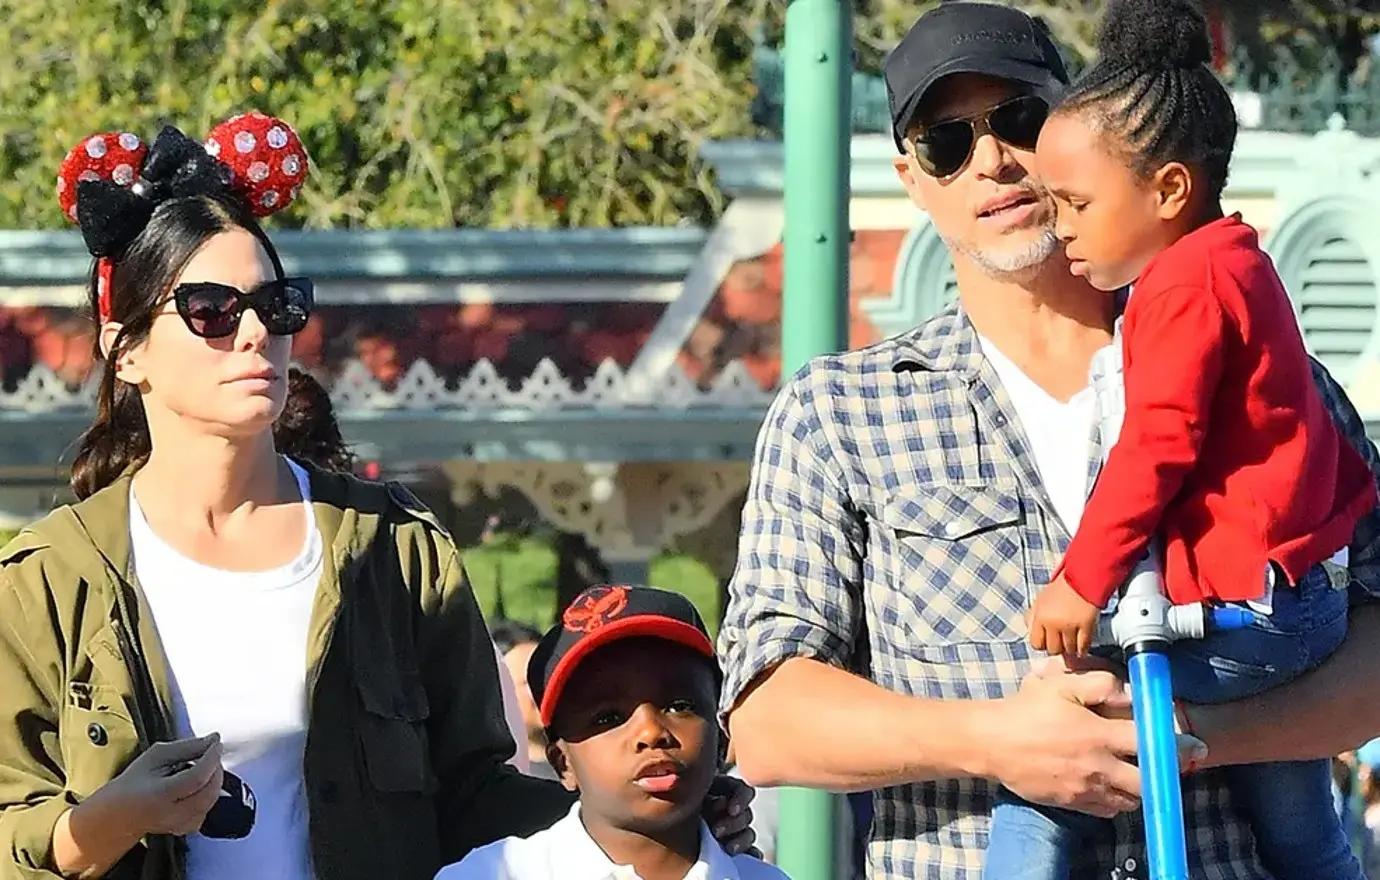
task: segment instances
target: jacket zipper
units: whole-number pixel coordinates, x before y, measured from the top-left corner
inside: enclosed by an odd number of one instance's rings
[[[143,731],[140,732],[146,747],[157,741],[157,736],[168,737],[172,733],[170,725],[162,710],[162,703],[152,682],[147,661],[133,624],[124,590],[126,585],[117,581],[114,585],[116,600],[116,618],[113,625],[137,694],[136,702],[141,703],[139,714],[149,713],[142,720]],[[155,723],[158,730],[152,729]]]
[[[166,720],[142,650],[131,622],[124,594],[124,585],[117,582],[114,586],[116,593],[116,616],[112,623],[124,662],[130,672],[136,695],[134,717],[136,732],[144,749],[152,746],[156,741],[145,713],[152,714],[165,735],[170,734],[170,726]],[[185,838],[173,838],[169,852],[172,861],[168,866],[172,872],[169,880],[185,880]],[[141,878],[148,874],[149,866],[146,860],[140,871]],[[152,844],[146,858],[156,850]]]
[[[132,644],[121,617],[117,617],[112,624],[125,665],[130,672],[135,691],[134,723],[141,744],[145,749],[153,744],[152,733],[149,728],[145,714],[147,707],[143,685],[142,662]]]

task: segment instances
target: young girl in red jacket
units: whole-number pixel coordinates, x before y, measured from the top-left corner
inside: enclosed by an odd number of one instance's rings
[[[1160,542],[1166,589],[1174,602],[1243,603],[1257,612],[1257,622],[1246,629],[1177,644],[1171,655],[1176,695],[1193,703],[1236,700],[1289,681],[1326,659],[1346,635],[1347,600],[1344,553],[1359,518],[1377,504],[1375,477],[1333,425],[1318,393],[1292,305],[1254,230],[1237,216],[1224,216],[1220,202],[1238,126],[1230,97],[1209,68],[1210,42],[1202,13],[1190,0],[1117,0],[1104,21],[1100,61],[1065,97],[1042,131],[1037,148],[1038,172],[1058,205],[1058,228],[1072,271],[1103,291],[1132,290],[1121,322],[1126,418],[1059,570],[1034,602],[1030,636],[1033,647],[1057,654],[1087,652],[1100,614],[1155,536]],[[1333,808],[1328,763],[1319,760],[1229,768],[1234,801],[1251,819],[1261,860],[1277,880],[1359,880],[1362,876]],[[1083,822],[1058,811],[1038,810],[1007,796],[996,809],[987,878],[1066,878],[1067,856],[1088,832]]]

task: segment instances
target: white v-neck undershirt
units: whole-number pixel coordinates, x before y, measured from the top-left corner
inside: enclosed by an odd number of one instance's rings
[[[979,336],[982,351],[998,376],[1012,403],[1031,448],[1037,471],[1055,510],[1070,536],[1077,531],[1087,499],[1089,484],[1088,479],[1094,421],[1096,417],[1096,396],[1090,384],[1065,401],[1060,401],[1035,382],[988,339]]]

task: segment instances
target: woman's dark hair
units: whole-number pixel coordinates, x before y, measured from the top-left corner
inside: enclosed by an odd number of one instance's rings
[[[115,365],[121,352],[145,340],[179,273],[205,243],[217,234],[241,228],[255,236],[263,246],[278,277],[284,277],[278,254],[257,220],[238,199],[214,195],[193,195],[167,200],[156,207],[146,226],[113,264],[109,319],[123,325],[108,356],[100,350],[99,332],[95,343],[97,361],[104,361],[94,420],[80,440],[69,483],[78,500],[85,498],[114,482],[126,469],[143,465],[151,450],[150,435],[138,389],[116,378]],[[97,271],[93,265],[87,290],[92,314],[97,315]]]
[[[1055,112],[1091,114],[1101,130],[1118,138],[1137,173],[1147,177],[1169,162],[1180,162],[1205,174],[1206,194],[1215,202],[1224,189],[1237,134],[1237,116],[1229,94],[1211,69],[1212,45],[1205,16],[1194,0],[1112,0],[1101,27],[1098,60],[1092,68],[1075,82]]]
[[[343,440],[328,392],[310,373],[293,367],[289,373],[286,404],[273,429],[276,448],[278,452],[312,464],[321,469],[342,472],[353,471],[356,456]]]

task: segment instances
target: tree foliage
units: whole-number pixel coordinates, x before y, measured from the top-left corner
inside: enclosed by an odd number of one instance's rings
[[[313,179],[285,221],[316,227],[525,227],[660,224],[707,221],[721,199],[694,153],[704,140],[748,133],[753,34],[771,15],[771,0],[307,0],[80,0],[0,0],[0,22],[6,46],[0,64],[0,227],[57,227],[63,224],[52,193],[55,171],[64,151],[92,130],[121,129],[151,136],[164,119],[197,134],[244,107],[279,113],[297,126],[314,159]]]
[[[60,156],[80,137],[95,130],[126,129],[149,137],[165,119],[197,134],[233,112],[253,106],[286,117],[298,127],[314,158],[313,178],[295,209],[276,221],[313,227],[532,227],[707,223],[722,207],[722,197],[696,153],[704,140],[751,135],[752,50],[757,39],[780,42],[787,3],[782,0],[258,0],[0,0],[0,226],[62,227],[52,188]],[[1380,0],[1210,0],[1229,18],[1236,40],[1266,61],[1273,46],[1338,47],[1347,72],[1367,57],[1366,40],[1380,22]],[[907,26],[936,0],[854,0],[859,65],[873,71]],[[1006,0],[1046,19],[1071,55],[1088,57],[1104,0]]]
[[[1282,47],[1303,63],[1323,64],[1334,59],[1347,73],[1368,62],[1370,55],[1369,41],[1380,29],[1380,0],[1201,0],[1205,8],[1222,18],[1233,42],[1259,66],[1268,66]],[[1076,64],[1095,57],[1097,29],[1108,0],[995,0],[1019,8],[1044,20]],[[912,0],[856,0],[855,26],[863,65],[878,69],[882,55],[893,46],[918,14],[940,1],[917,3]]]

